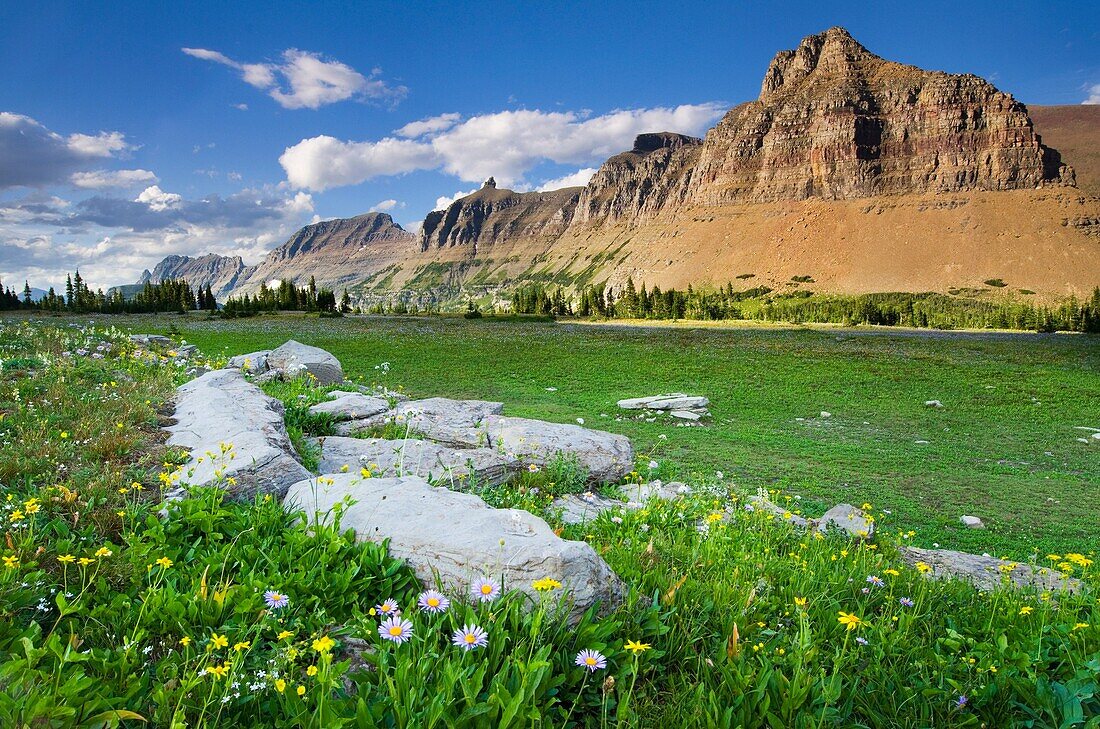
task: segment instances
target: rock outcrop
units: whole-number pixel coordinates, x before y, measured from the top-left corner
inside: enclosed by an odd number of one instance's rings
[[[140,286],[148,283],[158,283],[168,280],[186,280],[193,289],[205,289],[208,285],[217,300],[223,301],[238,284],[242,276],[246,276],[250,270],[239,256],[228,257],[215,254],[208,254],[193,258],[179,255],[168,255],[156,265],[152,272],[145,271],[137,283]]]
[[[431,486],[419,477],[363,479],[351,473],[301,481],[290,488],[283,503],[288,511],[303,510],[307,518],[329,519],[332,508],[350,498],[354,502],[343,511],[341,527],[354,530],[359,540],[379,542],[389,539],[389,554],[408,563],[425,585],[434,587],[439,581],[446,590],[468,595],[472,581],[486,577],[503,578],[503,589],[519,589],[539,600],[531,582],[550,576],[561,582],[568,596],[570,617],[576,621],[590,607],[598,603],[606,611],[620,604],[625,586],[587,542],[562,540],[543,520],[523,510],[491,508],[476,496]]]
[[[443,485],[455,490],[465,490],[473,480],[480,485],[497,485],[506,481],[519,470],[519,462],[496,450],[485,448],[453,449],[430,441],[410,438],[395,440],[372,438],[354,438],[334,436],[320,439],[321,452],[318,470],[323,473],[337,473],[346,468],[349,472],[358,473],[365,467],[376,477],[420,476],[437,485]]]
[[[305,372],[317,379],[318,384],[325,385],[339,383],[344,380],[343,370],[338,358],[325,350],[298,342],[294,340],[289,340],[268,354],[266,358],[267,369],[280,371],[292,377]]]
[[[1061,163],[1059,153],[1042,145],[1022,104],[976,76],[947,74],[886,61],[868,51],[840,27],[804,39],[796,50],[779,52],[767,70],[758,100],[734,108],[706,137],[691,182],[690,201],[703,205],[822,198],[830,200],[913,193],[1029,189],[1050,182],[1072,183],[1073,171]]]
[[[1063,590],[1076,591],[1082,587],[1080,581],[1048,568],[1002,560],[994,557],[949,550],[900,547],[899,553],[904,562],[912,566],[920,564],[927,565],[927,575],[935,579],[957,579],[969,582],[980,590],[991,591],[1005,586],[1055,592]]]
[[[179,479],[184,486],[217,485],[227,490],[233,497],[247,500],[260,493],[282,498],[290,485],[310,476],[299,461],[291,443],[284,424],[284,408],[281,402],[268,396],[235,369],[222,369],[209,372],[178,388],[173,424],[166,429],[171,433],[167,444],[188,449],[191,457]]]

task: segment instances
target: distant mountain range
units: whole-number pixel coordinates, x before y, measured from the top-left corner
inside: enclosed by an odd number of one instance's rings
[[[600,282],[617,289],[627,280],[665,287],[724,285],[731,280],[783,291],[799,287],[828,292],[983,290],[983,281],[1000,279],[996,295],[1025,291],[1047,298],[1087,294],[1100,280],[1100,106],[1028,108],[979,77],[925,70],[884,60],[864,48],[842,28],[832,28],[776,55],[765,74],[758,100],[733,107],[703,140],[662,131],[638,136],[632,149],[608,159],[586,185],[547,192],[516,192],[497,188],[491,179],[478,191],[426,216],[418,236],[405,231],[383,212],[307,225],[255,267],[238,258],[169,256],[139,281],[178,278],[212,288],[219,299],[256,291],[262,282],[289,277],[301,285],[312,275],[320,286],[348,292],[359,302],[393,299],[444,302],[479,296],[504,297],[510,289],[529,280],[575,290]]]

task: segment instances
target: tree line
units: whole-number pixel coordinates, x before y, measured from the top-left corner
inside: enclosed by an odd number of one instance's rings
[[[1056,306],[1010,301],[995,302],[931,293],[885,293],[854,295],[816,295],[806,289],[777,294],[767,286],[735,291],[732,283],[714,290],[696,289],[689,285],[686,290],[637,287],[629,277],[622,289],[616,293],[602,284],[583,288],[574,299],[559,288],[551,291],[539,283],[524,284],[514,291],[511,300],[513,313],[565,317],[569,316],[632,319],[752,320],[769,322],[859,324],[945,329],[972,328],[997,328],[1042,331],[1100,332],[1100,286],[1084,302],[1072,298]]]
[[[193,310],[217,310],[217,302],[209,285],[193,289],[189,283],[183,280],[165,280],[158,283],[147,282],[131,297],[126,297],[120,288],[105,293],[102,289],[91,289],[78,271],[67,276],[64,292],[59,294],[52,286],[38,301],[34,299],[28,281],[24,286],[21,297],[0,282],[0,310],[34,310],[59,313],[158,313],[181,312]]]
[[[311,276],[307,286],[297,288],[291,280],[283,279],[275,287],[269,287],[266,282],[262,283],[258,292],[252,296],[246,294],[240,297],[230,297],[222,307],[221,315],[229,318],[254,315],[261,312],[284,311],[303,311],[327,313],[348,313],[352,310],[350,298],[346,288],[338,306],[334,291],[316,286],[315,278]]]

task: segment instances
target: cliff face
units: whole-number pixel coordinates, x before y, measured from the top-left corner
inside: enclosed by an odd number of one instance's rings
[[[779,52],[767,70],[758,100],[735,107],[707,135],[691,183],[690,202],[707,205],[819,198],[833,200],[893,194],[1024,189],[1051,182],[1072,183],[1072,170],[1062,165],[1058,153],[1043,146],[1022,104],[976,76],[928,71],[884,60],[866,50],[843,29],[837,28],[805,38],[796,50]]]
[[[573,221],[573,227],[597,224],[613,225],[621,221],[640,222],[653,217],[664,207],[682,203],[687,192],[693,167],[698,158],[702,140],[679,134],[664,132],[643,134],[636,138],[632,149],[608,159],[591,179],[580,195]]]
[[[312,275],[318,285],[335,290],[360,280],[365,272],[387,265],[394,257],[399,258],[414,253],[415,237],[395,223],[389,215],[384,213],[370,213],[353,218],[329,220],[309,225],[301,229],[284,244],[273,251],[239,282],[236,293],[252,292],[258,289],[261,283],[290,278],[300,285]]]
[[[491,177],[478,192],[456,201],[441,211],[433,211],[426,216],[419,235],[421,251],[459,246],[468,247],[471,256],[503,239],[517,239],[560,235],[566,228],[572,218],[582,188],[575,187],[546,192],[532,192],[520,193],[498,188]]]
[[[158,283],[165,280],[187,280],[193,288],[204,288],[209,285],[212,292],[220,301],[235,287],[243,274],[247,274],[248,269],[240,257],[228,257],[215,254],[208,254],[195,258],[177,255],[169,255],[159,262],[151,273],[146,271],[137,283],[141,286],[147,282]]]

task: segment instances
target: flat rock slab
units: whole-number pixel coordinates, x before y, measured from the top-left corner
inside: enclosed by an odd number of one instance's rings
[[[621,489],[627,501],[610,498],[592,493],[564,495],[554,500],[550,505],[551,510],[561,509],[561,520],[567,524],[579,524],[591,522],[603,512],[612,511],[632,510],[642,508],[649,499],[654,498],[671,501],[681,498],[691,491],[684,483],[674,482],[665,485],[660,480],[645,484],[628,486]]]
[[[708,398],[700,396],[690,396],[683,393],[672,393],[659,395],[621,400],[617,403],[621,409],[643,409],[668,411],[679,410],[693,410],[706,408],[709,404]]]
[[[268,358],[272,350],[262,350],[231,357],[227,363],[227,367],[241,370],[249,374],[258,374],[266,372],[268,368]]]
[[[519,467],[519,462],[491,449],[454,449],[429,441],[412,439],[390,440],[373,438],[365,439],[333,436],[320,439],[321,451],[319,469],[320,473],[337,473],[346,465],[355,474],[364,466],[369,467],[376,477],[420,476],[437,485],[442,485],[462,490],[471,478],[482,484],[497,485],[506,481]]]
[[[477,400],[457,400],[437,397],[399,403],[393,412],[395,423],[406,425],[411,434],[420,434],[428,439],[455,447],[475,448],[488,446],[487,435],[484,427],[488,418],[503,412],[503,403]]]
[[[385,413],[389,411],[389,402],[384,399],[357,393],[335,391],[330,395],[336,395],[335,399],[320,403],[308,408],[311,414],[324,414],[333,416],[337,421],[343,421],[364,419]]]
[[[284,423],[284,408],[281,402],[266,395],[236,369],[221,369],[206,373],[178,388],[175,412],[175,424],[166,428],[171,434],[167,444],[187,448],[191,453],[191,460],[185,469],[184,485],[199,486],[217,482],[236,498],[249,499],[258,493],[269,494],[281,498],[291,484],[310,476],[299,461],[290,442]],[[233,447],[232,459],[222,453],[223,444]],[[221,480],[230,477],[236,480],[232,487]]]
[[[1063,591],[1076,592],[1081,589],[1080,581],[1048,568],[1012,562],[991,557],[950,550],[928,549],[913,547],[899,547],[899,554],[907,564],[914,566],[919,562],[929,565],[933,569],[928,574],[935,579],[959,579],[969,581],[980,590],[991,591],[1007,585],[1012,587],[1054,592]]]
[[[624,436],[585,428],[578,425],[554,423],[530,419],[490,415],[486,423],[489,447],[513,454],[522,461],[545,466],[560,455],[576,457],[579,464],[587,470],[589,482],[618,482],[633,469],[634,453],[630,440]]]
[[[538,600],[531,582],[548,576],[561,582],[568,594],[570,616],[575,622],[591,606],[598,603],[604,611],[615,608],[622,600],[623,584],[602,558],[585,542],[564,540],[557,536],[543,520],[523,510],[491,508],[477,496],[432,486],[422,478],[362,479],[356,474],[333,474],[323,480],[308,479],[292,485],[283,503],[288,511],[304,510],[307,518],[330,519],[332,509],[349,497],[354,501],[343,513],[340,526],[354,530],[358,539],[379,542],[388,539],[391,556],[406,561],[425,585],[434,586],[438,578],[444,589],[467,597],[472,581],[484,577],[503,578],[504,589],[518,589]]]
[[[135,334],[128,337],[131,341],[137,344],[149,347],[168,348],[172,347],[173,343],[171,339],[163,335],[151,334]]]
[[[849,504],[838,504],[827,511],[816,523],[815,530],[827,533],[831,530],[840,531],[851,537],[859,539],[870,539],[874,532],[874,524],[872,519],[863,511]]]
[[[282,371],[292,376],[303,371],[309,373],[322,385],[336,384],[344,381],[344,374],[339,360],[333,355],[325,350],[298,342],[294,340],[290,340],[268,354],[267,364],[270,369]]]

